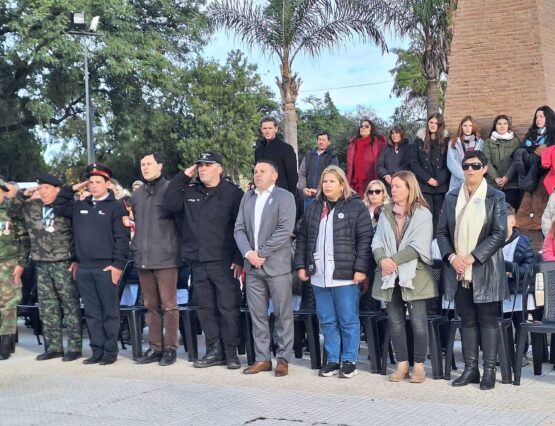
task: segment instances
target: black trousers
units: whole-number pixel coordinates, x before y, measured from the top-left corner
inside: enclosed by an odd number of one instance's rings
[[[429,209],[433,216],[433,236],[435,239],[438,222],[441,210],[444,202],[445,194],[443,193],[435,194],[423,193],[424,198],[429,205]]]
[[[461,319],[461,326],[464,328],[473,328],[477,327],[484,328],[498,328],[498,323],[497,318],[499,311],[499,302],[475,303],[473,299],[473,288],[465,288],[459,284],[455,294],[455,303],[458,309]]]
[[[114,356],[118,354],[118,336],[120,319],[119,314],[118,286],[113,284],[110,271],[105,272],[100,268],[91,268],[79,267],[77,274],[77,282],[80,294],[84,305],[85,317],[90,336],[90,346],[95,357],[102,357],[104,354]]]
[[[224,261],[220,262],[196,262],[192,264],[193,303],[199,307],[197,312],[205,337],[207,345],[213,344],[221,338],[225,345],[238,346],[240,339],[240,314],[241,294],[239,281],[233,277],[233,272],[230,268],[232,261]]]

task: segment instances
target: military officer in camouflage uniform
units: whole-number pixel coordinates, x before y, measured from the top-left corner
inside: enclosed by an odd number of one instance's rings
[[[72,361],[82,357],[82,320],[79,297],[77,287],[72,278],[75,256],[71,219],[58,216],[52,204],[56,198],[62,184],[61,180],[53,174],[39,174],[37,178],[38,187],[18,191],[14,202],[19,208],[20,215],[24,216],[31,243],[31,257],[36,262],[38,298],[46,351],[36,357],[39,361],[63,357],[62,361]],[[62,307],[68,339],[67,349],[64,356],[62,333]],[[36,191],[38,198],[34,196]]]
[[[16,332],[17,316],[17,306],[21,299],[21,277],[29,252],[29,243],[23,222],[14,217],[13,204],[5,196],[9,189],[5,181],[0,178],[0,360],[8,359],[11,354],[12,343]]]

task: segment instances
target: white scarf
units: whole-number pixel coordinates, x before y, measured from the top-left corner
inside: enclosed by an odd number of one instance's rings
[[[499,134],[498,132],[494,131],[493,131],[491,135],[491,139],[496,140],[506,141],[511,140],[514,138],[514,134],[513,132],[509,130],[509,131],[503,134]]]
[[[467,256],[474,250],[477,244],[480,233],[487,216],[485,202],[488,186],[485,178],[471,196],[465,183],[461,188],[457,199],[456,210],[456,220],[455,233],[454,237],[456,254],[460,256]],[[472,267],[468,267],[465,271],[463,275],[458,277],[458,280],[463,282],[463,286],[467,288],[472,280]]]

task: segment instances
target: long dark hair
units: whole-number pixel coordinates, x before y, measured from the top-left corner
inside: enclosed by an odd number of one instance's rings
[[[472,124],[472,133],[479,139],[481,135],[480,133],[480,129],[475,119],[471,115],[466,115],[460,122],[456,134],[452,137],[451,142],[451,147],[454,148],[456,147],[457,139],[463,141],[464,135],[462,128],[463,124],[467,121],[470,121]]]
[[[508,131],[510,131],[512,130],[512,126],[510,118],[505,114],[501,114],[497,116],[494,118],[493,123],[490,133],[489,134],[490,139],[494,131],[496,131],[496,126],[498,121],[502,119],[505,119],[508,123]]]
[[[436,134],[435,142],[440,148],[441,154],[445,153],[446,149],[445,136],[444,138],[445,130],[445,125],[444,120],[442,114],[438,113],[434,113],[429,115],[426,121],[424,142],[423,147],[424,151],[429,154],[434,141],[431,137],[430,130],[429,132],[428,122],[433,118],[437,119],[438,124],[438,128]]]
[[[375,123],[371,120],[366,118],[362,118],[364,119],[360,120],[359,127],[357,134],[357,138],[362,138],[361,134],[360,133],[360,125],[361,125],[366,122],[369,123],[370,127],[370,139],[373,140],[376,135],[376,127]]]
[[[530,140],[531,142],[535,142],[537,138],[537,132],[538,128],[536,125],[536,115],[538,111],[543,111],[546,121],[545,125],[546,129],[546,144],[549,146],[555,144],[555,114],[553,110],[548,106],[545,105],[538,108],[535,112],[533,117],[532,124],[527,133],[524,140]]]

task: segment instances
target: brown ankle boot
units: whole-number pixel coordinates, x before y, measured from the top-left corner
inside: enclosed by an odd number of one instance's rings
[[[426,380],[425,373],[424,363],[414,363],[413,370],[410,380],[410,383],[422,383]]]
[[[402,362],[398,362],[397,368],[394,373],[392,373],[389,377],[389,381],[396,382],[400,382],[404,380],[405,379],[409,378],[409,365],[408,361],[404,361]]]

